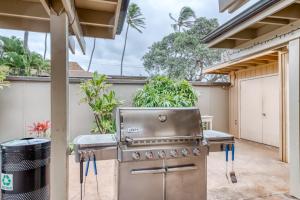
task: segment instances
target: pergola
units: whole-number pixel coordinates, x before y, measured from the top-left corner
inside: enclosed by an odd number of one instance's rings
[[[68,148],[69,123],[68,100],[69,95],[68,91],[69,87],[68,72],[69,54],[69,48],[74,54],[75,50],[75,40],[77,41],[84,54],[86,50],[85,37],[108,38],[112,39],[121,32],[125,18],[129,0],[0,0],[0,28],[30,31],[37,32],[51,32],[51,121],[52,125],[51,138],[52,142],[51,161],[51,199],[56,200],[61,200],[68,199],[68,156],[67,152]]]

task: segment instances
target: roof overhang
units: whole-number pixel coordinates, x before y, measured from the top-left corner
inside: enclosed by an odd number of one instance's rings
[[[230,61],[216,66],[204,69],[204,73],[207,74],[224,74],[226,75],[236,71],[248,69],[253,68],[272,63],[277,62],[278,62],[278,51],[268,51],[263,53],[251,56],[243,59],[235,60]]]
[[[59,13],[63,10],[68,14],[70,25],[70,33],[76,36],[82,50],[85,51],[85,43],[83,37],[91,37],[113,39],[116,34],[120,34],[122,29],[126,14],[129,0],[73,0],[75,1],[66,0],[4,0],[0,1],[0,28],[22,30],[37,32],[50,32],[50,13],[53,12]]]
[[[300,21],[300,0],[262,0],[257,3],[249,8],[212,32],[202,40],[210,47],[217,48],[229,48],[231,49],[236,48],[245,47],[249,41],[254,40],[262,36],[277,30],[286,26],[287,27],[291,26],[296,22]]]
[[[250,0],[219,0],[219,11],[221,12],[225,12],[226,10],[230,13],[232,13],[241,7],[249,1]]]

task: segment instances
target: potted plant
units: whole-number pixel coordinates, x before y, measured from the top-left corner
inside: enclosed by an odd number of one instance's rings
[[[82,100],[82,102],[86,102],[90,107],[93,113],[95,121],[96,126],[92,129],[92,133],[99,133],[101,134],[114,133],[116,130],[115,122],[113,112],[117,106],[118,106],[122,103],[117,100],[114,90],[109,90],[111,86],[107,81],[107,77],[105,75],[101,75],[95,72],[91,80],[88,80],[81,84],[81,88],[85,96]]]

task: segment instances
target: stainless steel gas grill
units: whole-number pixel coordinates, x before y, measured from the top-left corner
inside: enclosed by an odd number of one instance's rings
[[[233,138],[229,139],[223,136],[222,140],[213,139],[213,133],[205,133],[210,135],[210,139],[208,142],[204,137],[201,125],[201,116],[198,108],[119,108],[117,111],[117,132],[114,139],[113,135],[81,136],[75,140],[77,156],[77,161],[86,160],[85,156],[88,152],[92,152],[98,160],[108,159],[115,155],[114,158],[118,160],[118,200],[136,200],[140,199],[147,200],[202,200],[206,199],[207,191],[207,165],[206,160],[209,150],[209,144],[214,147],[214,151],[222,151],[224,145],[233,143]],[[105,152],[110,152],[108,157]]]

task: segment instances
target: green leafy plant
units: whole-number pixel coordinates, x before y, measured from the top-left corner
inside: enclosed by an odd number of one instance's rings
[[[196,105],[198,98],[196,93],[193,89],[189,82],[185,80],[177,81],[168,78],[164,76],[156,76],[149,80],[149,82],[145,85],[143,89],[139,90],[136,94],[133,100],[134,106],[139,107],[191,107]]]
[[[85,82],[81,84],[81,88],[85,95],[82,101],[88,103],[88,104],[93,112],[95,120],[96,127],[91,132],[103,134],[110,133],[114,133],[116,129],[115,122],[113,115],[113,112],[117,106],[121,104],[117,99],[113,90],[108,91],[111,85],[107,83],[107,77],[104,75],[100,75],[96,72],[95,72],[92,79]]]
[[[0,65],[0,90],[4,88],[5,87],[9,86],[9,82],[5,80],[9,70],[10,69],[6,66]]]

